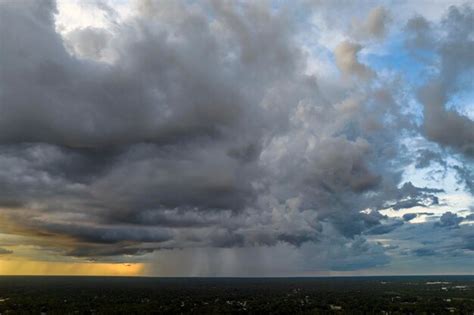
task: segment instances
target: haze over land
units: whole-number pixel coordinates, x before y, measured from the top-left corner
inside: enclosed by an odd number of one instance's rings
[[[474,274],[474,12],[471,4],[457,1],[146,1],[21,1],[5,0],[0,2],[0,274],[137,275],[188,276],[280,276],[395,274]]]

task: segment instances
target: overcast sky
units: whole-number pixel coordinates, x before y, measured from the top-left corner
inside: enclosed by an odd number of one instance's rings
[[[73,0],[51,1],[0,0],[0,274],[104,274],[186,276],[272,276],[412,274],[474,274],[474,8],[467,3],[446,0],[348,1],[312,0],[290,1],[233,1]]]

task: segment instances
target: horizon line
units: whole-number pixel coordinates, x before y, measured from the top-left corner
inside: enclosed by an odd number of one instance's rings
[[[299,278],[303,279],[305,278],[309,279],[314,278],[365,278],[388,277],[459,277],[463,276],[474,277],[474,273],[472,274],[412,274],[390,275],[336,275],[326,276],[322,275],[316,276],[158,276],[136,275],[133,276],[129,275],[70,275],[66,274],[46,275],[25,274],[23,275],[0,275],[0,277],[62,277],[81,278],[79,277],[88,278],[96,278],[100,277],[107,278],[144,278],[151,279],[155,278],[172,279],[187,279],[191,278],[198,279],[290,279]]]

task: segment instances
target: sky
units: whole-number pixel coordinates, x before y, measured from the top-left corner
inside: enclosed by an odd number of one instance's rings
[[[474,274],[474,9],[472,4],[447,0],[347,1],[311,0],[226,1],[80,0],[2,0],[0,10],[0,275],[51,275],[204,276],[296,276]]]

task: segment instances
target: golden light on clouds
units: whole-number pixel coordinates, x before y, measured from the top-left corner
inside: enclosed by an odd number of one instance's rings
[[[95,276],[139,276],[144,274],[145,264],[139,263],[105,263],[83,262],[60,262],[38,261],[16,260],[0,260],[0,275],[72,275]]]

